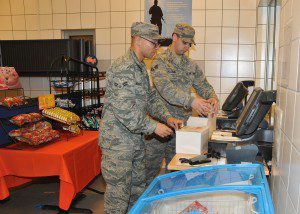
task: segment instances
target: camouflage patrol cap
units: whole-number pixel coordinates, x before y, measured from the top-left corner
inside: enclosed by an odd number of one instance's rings
[[[139,36],[144,38],[147,39],[154,40],[163,38],[159,34],[159,30],[158,26],[149,23],[143,22],[134,22],[131,27],[131,36]]]
[[[176,34],[185,42],[195,44],[194,38],[195,32],[194,28],[187,24],[183,23],[179,23],[175,26],[173,34],[174,33]]]

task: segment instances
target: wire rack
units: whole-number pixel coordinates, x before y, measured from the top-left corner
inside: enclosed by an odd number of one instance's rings
[[[196,200],[203,206],[207,208],[207,211],[203,211],[199,213],[208,214],[258,214],[259,212],[255,210],[255,207],[258,207],[256,203],[258,203],[256,197],[252,195],[239,192],[227,192],[223,193],[204,193],[193,195],[189,195],[185,197],[175,197],[158,201],[154,201],[149,212],[144,212],[151,214],[162,214],[160,213],[169,214],[177,214],[181,213],[182,211]],[[184,213],[190,213],[188,212],[182,212]],[[197,211],[192,213],[198,213]]]

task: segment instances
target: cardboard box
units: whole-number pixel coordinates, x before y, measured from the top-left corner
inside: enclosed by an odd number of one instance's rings
[[[209,127],[207,126],[198,127],[186,126],[181,129],[176,131],[176,153],[189,154],[199,154],[199,155],[204,153],[207,152],[208,147],[209,131]]]
[[[188,121],[187,122],[187,126],[197,127],[208,126],[209,128],[209,139],[212,135],[213,131],[217,130],[216,129],[216,117],[210,118],[194,117],[189,117]]]
[[[7,97],[23,96],[24,95],[23,93],[23,89],[9,89],[5,90],[0,90],[0,99]]]

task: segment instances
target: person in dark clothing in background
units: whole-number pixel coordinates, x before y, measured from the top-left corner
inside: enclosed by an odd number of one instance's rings
[[[154,0],[154,4],[149,10],[149,14],[153,15],[152,16],[150,22],[153,24],[158,26],[159,28],[159,33],[161,36],[162,28],[162,21],[160,20],[164,20],[163,17],[163,13],[161,9],[157,4],[158,4],[158,0]]]

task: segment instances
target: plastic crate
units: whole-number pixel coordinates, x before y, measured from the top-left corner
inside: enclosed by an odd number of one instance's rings
[[[153,197],[145,198],[142,200],[131,209],[129,213],[134,214],[140,213],[147,214],[159,214],[163,213],[165,214],[194,213],[217,214],[256,214],[254,213],[265,214],[274,213],[269,205],[266,194],[263,187],[257,186],[218,186],[220,187],[202,188],[191,190],[184,190],[177,193],[170,193],[162,195],[158,195]],[[201,212],[181,212],[187,207],[196,200],[198,202],[208,210]]]
[[[264,202],[259,204],[259,205],[268,207],[267,211],[265,212],[263,208],[256,208],[254,213],[257,212],[262,213],[274,213],[273,206],[268,185],[262,164],[229,164],[227,165],[221,165],[197,168],[190,169],[167,174],[157,177],[150,185],[137,202],[130,213],[158,213],[160,212],[137,211],[139,207],[148,207],[153,210],[157,210],[157,199],[161,200],[164,199],[160,204],[172,199],[166,199],[169,197],[177,197],[177,201],[185,195],[196,192],[213,191],[219,191],[225,188],[224,190],[233,191],[239,190],[246,194],[252,194],[252,189],[256,195],[255,198],[263,198]],[[224,198],[230,198],[231,193]],[[179,213],[179,210],[169,213]],[[230,212],[222,212],[218,211],[218,213],[232,213]],[[227,201],[228,207],[231,201]],[[215,201],[214,204],[218,204],[218,201]],[[160,213],[166,213],[161,210]]]

